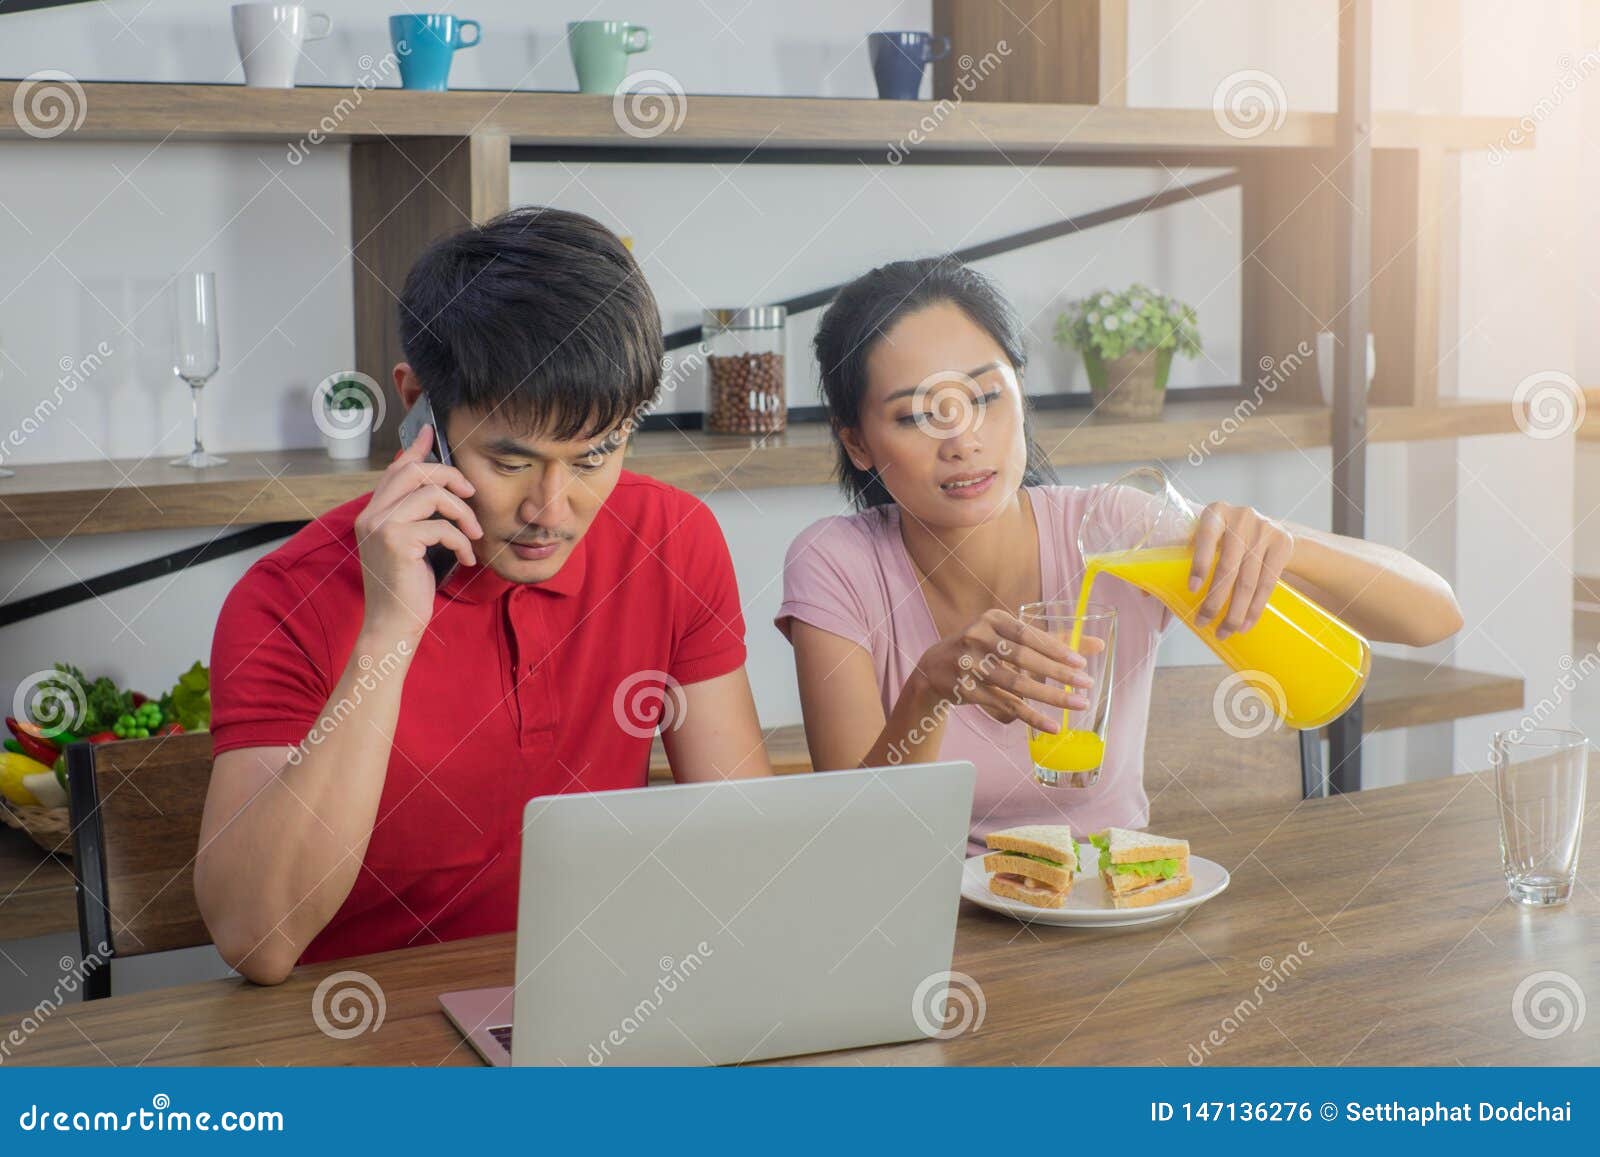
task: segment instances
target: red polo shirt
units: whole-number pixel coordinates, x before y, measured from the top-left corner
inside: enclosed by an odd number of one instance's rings
[[[358,879],[338,913],[301,955],[304,963],[514,929],[523,805],[534,795],[643,787],[667,679],[686,685],[729,673],[745,663],[744,627],[731,560],[719,526],[704,503],[665,484],[626,471],[559,573],[541,584],[512,584],[484,567],[457,567],[435,596],[433,617],[406,673],[400,715],[375,824]],[[252,565],[226,598],[215,631],[211,658],[214,753],[250,746],[296,746],[319,720],[352,653],[363,616],[363,584],[352,524],[371,494],[338,506]]]

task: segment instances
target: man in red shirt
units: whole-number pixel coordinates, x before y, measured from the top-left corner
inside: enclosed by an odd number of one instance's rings
[[[531,207],[436,242],[411,269],[399,306],[405,361],[394,368],[395,385],[408,408],[425,389],[454,465],[427,461],[432,428],[390,465],[373,491],[323,515],[251,567],[225,600],[211,649],[214,760],[194,878],[199,906],[223,959],[256,983],[278,983],[298,964],[514,928],[523,804],[536,795],[644,786],[652,737],[659,727],[677,781],[770,774],[745,669],[744,624],[728,549],[711,512],[693,496],[621,469],[626,437],[657,391],[663,353],[658,307],[636,263],[612,233],[581,214]],[[453,551],[459,565],[440,585],[424,557],[434,543]]]

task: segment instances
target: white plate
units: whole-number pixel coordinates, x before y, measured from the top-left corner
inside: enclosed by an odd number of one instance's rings
[[[1230,874],[1220,864],[1191,854],[1189,863],[1194,883],[1188,894],[1140,908],[1114,909],[1106,899],[1105,888],[1097,870],[1076,873],[1066,905],[1058,909],[1040,908],[1001,897],[988,890],[989,874],[983,868],[983,854],[965,860],[961,891],[962,896],[983,907],[1034,924],[1080,927],[1134,925],[1160,920],[1203,903],[1224,891],[1230,882]],[[1089,844],[1081,844],[1079,852],[1080,864],[1098,863],[1098,850]]]

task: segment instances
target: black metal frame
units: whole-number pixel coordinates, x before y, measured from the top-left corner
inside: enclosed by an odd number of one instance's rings
[[[306,525],[305,521],[263,523],[189,547],[36,595],[0,605],[0,628],[91,599],[208,561],[288,537]]]
[[[116,956],[107,897],[107,878],[94,745],[82,740],[66,748],[70,821],[73,841],[75,885],[84,987],[83,1000],[102,999],[111,996],[111,959]]]
[[[1366,388],[1365,353],[1369,321],[1369,285],[1371,277],[1372,86],[1371,81],[1372,0],[1343,0],[1339,12],[1339,85],[1335,169],[1338,176],[1338,298],[1344,305],[1336,354],[1331,438],[1333,471],[1332,530],[1338,534],[1364,538],[1364,504],[1366,497]],[[1362,774],[1363,701],[1360,697],[1329,729],[1330,790],[1335,793],[1361,790]]]
[[[1329,783],[1323,766],[1321,730],[1317,729],[1299,731],[1300,756],[1302,779],[1302,799],[1322,798],[1329,794]]]
[[[1153,194],[1147,197],[1120,203],[953,251],[949,255],[964,263],[1001,255],[1214,193],[1243,185],[1243,176],[1237,169],[1227,173]],[[821,308],[830,303],[844,287],[843,283],[766,304],[783,305],[790,314]],[[694,326],[664,334],[664,347],[670,350],[694,345],[703,339],[703,328]],[[795,164],[819,163],[808,153],[800,153],[796,158],[781,162]],[[1227,388],[1231,396],[1246,396],[1243,385]],[[788,158],[795,155],[786,152],[778,155]]]

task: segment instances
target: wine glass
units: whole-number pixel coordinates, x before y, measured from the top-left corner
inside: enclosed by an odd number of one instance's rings
[[[180,274],[174,284],[174,326],[175,340],[174,371],[191,389],[194,435],[193,449],[186,455],[170,461],[171,466],[199,468],[225,464],[227,459],[204,450],[200,434],[200,390],[218,370],[220,362],[220,343],[215,294],[215,275],[209,272]]]

